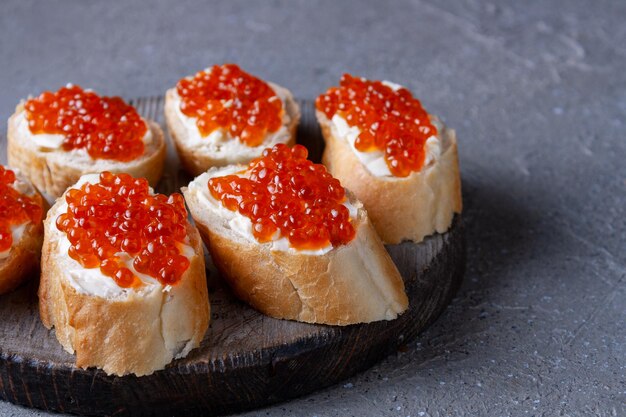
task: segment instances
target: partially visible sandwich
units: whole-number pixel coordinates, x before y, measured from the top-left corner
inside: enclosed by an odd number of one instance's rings
[[[43,227],[42,220],[47,205],[45,201],[32,184],[17,171],[0,165],[0,295],[14,289],[38,271],[43,237]]]
[[[40,191],[56,198],[84,174],[108,171],[116,173],[129,173],[136,177],[145,177],[154,187],[162,175],[166,152],[165,140],[161,129],[156,123],[141,118],[135,109],[118,97],[103,97],[90,90],[84,90],[78,86],[69,84],[55,92],[45,92],[38,96],[19,103],[8,122],[8,159],[10,165],[20,169]]]
[[[175,87],[166,92],[165,115],[169,132],[174,142],[183,166],[189,173],[195,176],[214,166],[218,167],[233,164],[246,164],[255,158],[259,157],[264,149],[280,143],[287,144],[295,144],[295,135],[300,116],[299,108],[289,90],[276,84],[264,81],[242,70],[235,64],[224,64],[211,67],[185,78],[181,79]]]

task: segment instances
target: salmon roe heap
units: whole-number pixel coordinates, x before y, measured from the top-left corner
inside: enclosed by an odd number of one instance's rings
[[[179,81],[176,88],[181,100],[180,109],[183,114],[197,119],[196,124],[201,134],[204,138],[217,129],[227,130],[232,138],[238,138],[240,142],[250,147],[259,146],[263,141],[267,132],[277,132],[282,125],[283,104],[269,84],[243,71],[236,64],[225,64],[221,66],[216,65],[207,70],[198,72],[193,78],[184,78]]]
[[[151,194],[147,179],[136,179],[127,174],[113,174],[109,172],[102,172],[99,178],[99,183],[93,184],[85,183],[79,188],[70,189],[65,196],[68,207],[66,212],[58,216],[56,222],[57,228],[66,233],[71,245],[68,251],[70,257],[79,262],[84,268],[99,268],[103,274],[113,279],[121,287],[140,286],[140,281],[124,263],[125,253],[134,258],[133,266],[137,272],[151,276],[164,285],[172,285],[177,283],[189,266],[190,262],[181,252],[179,245],[185,243],[186,236],[187,214],[182,195],[176,193],[168,197],[161,194]]]
[[[211,178],[208,182],[208,187],[212,196],[221,202],[223,206],[232,211],[237,211],[250,219],[253,225],[253,234],[260,243],[271,241],[275,236],[288,238],[292,247],[301,250],[313,250],[325,247],[332,243],[333,247],[349,243],[356,236],[348,208],[342,204],[345,200],[345,191],[338,180],[332,177],[321,164],[315,164],[307,160],[308,152],[303,146],[297,145],[291,148],[283,144],[278,144],[271,148],[265,149],[260,157],[252,161],[243,175],[229,175]]]
[[[371,81],[345,74],[341,78],[340,87],[333,87],[316,99],[316,108],[330,119],[336,114],[345,119],[348,125],[359,128],[360,133],[355,142],[355,148],[361,152],[382,151],[389,170],[395,177],[405,177],[422,168],[425,158],[424,146],[429,137],[437,135],[437,129],[430,121],[429,116],[420,103],[406,88],[399,88],[397,91],[379,81]]]
[[[32,196],[23,195],[13,187],[16,177],[13,171],[0,165],[0,252],[4,252],[10,250],[13,244],[12,231],[12,226],[18,226],[30,222],[37,224],[42,220],[43,213],[41,196],[36,193]]]
[[[44,92],[38,97],[28,100],[24,106],[30,131],[34,134],[60,134],[65,136],[62,146],[65,151],[84,148],[93,159],[106,159],[124,162],[132,161],[143,154],[144,150],[143,138],[147,131],[147,126],[133,107],[127,104],[119,97],[101,97],[92,91],[86,91],[76,85],[69,85],[54,92]]]

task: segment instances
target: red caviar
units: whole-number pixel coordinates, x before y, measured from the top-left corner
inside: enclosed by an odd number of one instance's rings
[[[243,143],[251,147],[260,145],[268,132],[276,132],[281,127],[283,111],[282,101],[278,98],[269,84],[243,71],[236,64],[225,64],[221,66],[216,65],[207,70],[198,72],[193,78],[182,78],[177,85],[177,91],[181,99],[180,110],[187,116],[197,118],[197,126],[202,136],[206,137],[216,129],[226,129],[232,138],[238,138]]]
[[[319,249],[331,244],[335,246],[346,244],[354,238],[355,234],[348,208],[342,204],[345,200],[345,191],[338,180],[332,177],[321,164],[315,164],[306,159],[308,155],[307,149],[299,144],[291,148],[282,143],[263,151],[262,156],[252,161],[242,176],[232,175],[211,178],[207,185],[212,196],[222,202],[223,206],[232,211],[237,211],[251,220],[253,225],[253,234],[259,242],[269,242],[278,231],[280,237],[286,237],[295,249]]]
[[[345,74],[341,78],[340,87],[333,87],[316,99],[316,108],[330,119],[336,114],[345,119],[348,125],[358,127],[361,131],[355,142],[355,148],[361,152],[383,151],[385,160],[390,171],[394,176],[405,177],[422,168],[425,158],[424,146],[428,138],[437,134],[437,129],[430,121],[428,114],[417,99],[405,88],[399,88],[397,91],[379,81],[371,81]]]
[[[11,227],[21,225],[30,222],[37,224],[41,222],[43,213],[41,196],[36,193],[32,196],[25,195],[16,190],[13,185],[16,180],[15,172],[0,165],[0,252],[4,252],[11,249],[13,242],[12,232]]]
[[[28,100],[24,106],[30,130],[33,134],[47,133],[64,135],[63,150],[68,151],[75,149],[86,149],[88,154],[95,159],[109,159],[124,162],[132,161],[143,154],[144,150],[143,138],[147,131],[147,126],[133,107],[127,104],[119,97],[100,97],[95,92],[87,91],[76,85],[69,85],[54,92],[44,92],[39,97]]]
[[[80,188],[70,189],[65,196],[68,207],[66,212],[58,216],[56,223],[57,228],[66,233],[71,245],[68,251],[70,256],[86,268],[99,267],[103,274],[112,278],[121,287],[129,287],[140,283],[132,271],[124,265],[118,253],[124,252],[134,258],[133,265],[138,272],[154,277],[164,285],[177,283],[189,266],[189,260],[180,252],[179,245],[185,243],[186,236],[187,214],[183,198],[178,192],[168,197],[161,194],[151,194],[147,180],[142,178],[136,179],[127,174],[113,174],[109,172],[102,172],[99,178],[99,183],[93,184],[85,183]]]

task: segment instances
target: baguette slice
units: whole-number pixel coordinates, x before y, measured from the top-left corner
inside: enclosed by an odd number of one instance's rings
[[[442,148],[440,158],[419,171],[402,178],[388,176],[378,177],[374,175],[362,164],[346,139],[339,137],[330,120],[321,111],[316,112],[326,144],[322,160],[332,175],[337,178],[362,201],[378,234],[386,244],[396,244],[406,240],[420,242],[427,236],[436,232],[443,233],[450,227],[454,214],[462,211],[461,185],[455,131],[444,126],[440,134]]]
[[[5,294],[15,289],[26,280],[32,276],[39,269],[43,236],[43,220],[38,223],[32,223],[27,224],[19,240],[14,242],[7,257],[0,258],[0,294]],[[26,189],[26,194],[31,196],[37,194],[41,198],[41,202],[44,215],[48,207],[46,201],[25,177],[16,170],[14,170],[18,181],[22,183]]]
[[[207,206],[206,200],[199,194],[200,187],[205,187],[209,177],[219,176],[220,169],[213,168],[193,181],[191,185],[182,190],[191,213],[216,266],[238,297],[266,315],[277,318],[332,325],[344,325],[394,319],[408,308],[408,301],[401,276],[374,230],[363,207],[352,195],[348,195],[351,204],[358,209],[355,224],[356,237],[346,245],[339,246],[322,255],[301,254],[292,249],[285,251],[272,250],[269,243],[263,244],[243,236],[231,228],[227,220]]]
[[[206,281],[206,276],[202,243],[197,229],[188,223],[187,231],[194,253],[190,260],[190,265],[179,282],[169,288],[157,283],[134,289],[130,288],[118,294],[94,293],[85,285],[77,285],[71,274],[82,266],[59,248],[60,240],[65,234],[57,229],[55,223],[65,204],[62,196],[50,210],[44,224],[45,236],[43,246],[41,279],[39,288],[40,314],[43,324],[48,328],[55,328],[57,338],[67,352],[76,354],[76,366],[83,368],[96,367],[111,375],[134,374],[138,376],[148,375],[163,368],[175,358],[185,357],[191,350],[199,346],[208,327],[210,310]],[[114,284],[111,278],[102,276],[102,280],[110,280]]]
[[[196,132],[191,132],[189,127],[181,117],[181,113],[177,106],[178,102],[176,88],[169,89],[166,93],[164,112],[168,131],[174,143],[184,169],[193,176],[197,176],[214,166],[218,167],[235,164],[245,164],[260,156],[263,150],[278,143],[284,143],[290,146],[295,145],[296,132],[300,117],[300,108],[288,90],[273,83],[267,82],[274,90],[281,89],[286,91],[285,110],[290,118],[287,128],[288,136],[280,138],[266,139],[261,145],[254,147],[249,147],[241,142],[236,152],[227,152],[218,148],[210,149],[194,146],[191,142],[190,138],[192,134],[197,134],[197,127],[193,126]],[[239,139],[228,139],[237,141]]]
[[[166,142],[162,131],[158,124],[147,120],[148,126],[152,134],[152,141],[147,144],[143,155],[135,160],[128,162],[124,162],[101,159],[94,160],[89,155],[64,151],[60,149],[43,149],[20,133],[18,124],[24,110],[24,104],[20,103],[8,122],[8,158],[9,164],[21,170],[33,183],[39,189],[54,198],[58,197],[70,186],[77,182],[83,174],[107,171],[115,173],[128,173],[135,177],[142,177],[147,179],[152,187],[156,186],[162,175],[166,154]]]

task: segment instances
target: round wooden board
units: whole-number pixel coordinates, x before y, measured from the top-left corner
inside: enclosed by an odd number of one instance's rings
[[[145,377],[111,377],[96,369],[85,370],[74,367],[74,358],[62,349],[53,332],[44,328],[39,319],[36,293],[37,279],[0,299],[0,398],[29,407],[87,415],[144,415],[148,416],[185,415],[219,415],[258,407],[296,397],[333,384],[369,367],[415,337],[439,316],[458,288],[464,272],[465,248],[461,219],[458,215],[447,233],[430,237],[420,244],[405,243],[387,247],[403,276],[410,301],[410,309],[396,320],[343,327],[313,325],[269,318],[233,298],[208,261],[209,288],[212,311],[211,325],[201,345],[186,358],[174,362],[164,370]],[[323,145],[311,101],[301,101],[302,118],[297,141],[308,146],[312,160],[319,161]],[[169,194],[190,180],[178,167],[178,161],[170,146],[167,171],[158,189]],[[163,98],[131,100],[142,115],[163,124]]]

